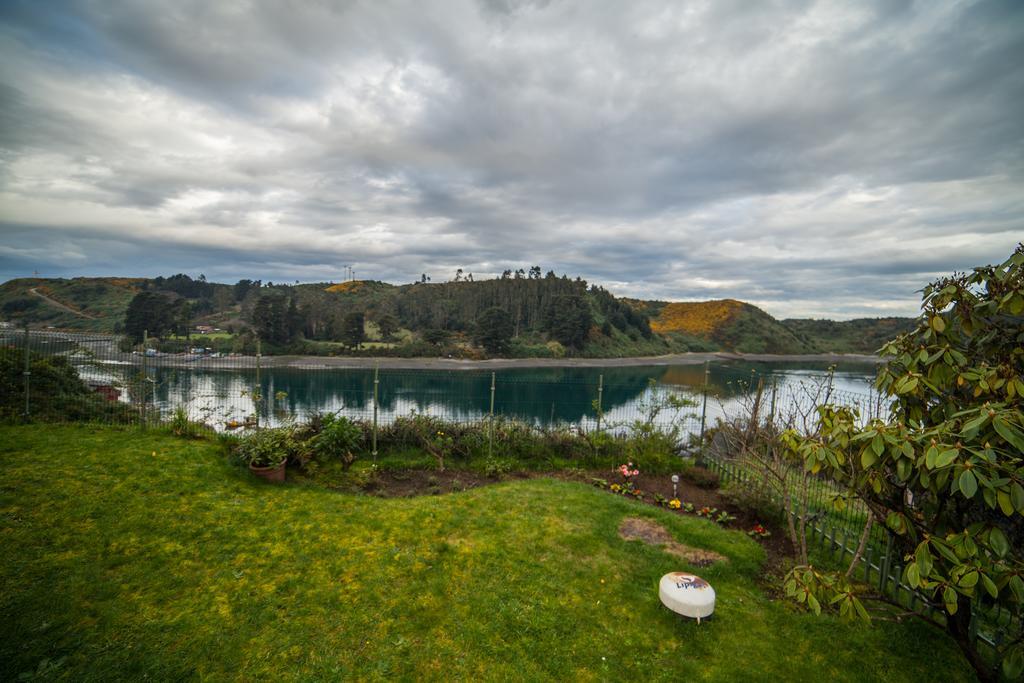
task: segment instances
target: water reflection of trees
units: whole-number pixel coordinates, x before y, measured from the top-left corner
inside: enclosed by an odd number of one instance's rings
[[[599,376],[603,376],[602,410],[608,420],[632,418],[651,378],[667,389],[699,393],[705,381],[704,365],[609,368],[554,368],[508,369],[496,372],[494,413],[544,424],[555,422],[592,422],[596,417]],[[342,411],[354,417],[371,417],[373,408],[373,369],[317,369],[269,368],[260,372],[260,393],[264,398],[262,415],[272,422],[287,414],[301,418],[318,411]],[[378,401],[379,417],[383,421],[415,411],[456,419],[475,419],[489,412],[491,373],[476,371],[388,371],[379,373]],[[167,411],[178,404],[221,417],[243,417],[253,412],[253,402],[248,393],[257,385],[255,369],[238,370],[150,368],[156,400]],[[710,394],[728,400],[742,395],[759,376],[784,381],[787,373],[808,371],[807,363],[788,368],[778,366],[762,367],[751,363],[712,364],[709,382]]]
[[[598,396],[598,374],[604,374],[601,406],[604,413],[634,404],[647,389],[650,377],[657,380],[666,372],[664,367],[652,368],[612,368],[603,373],[573,368],[511,370],[495,373],[494,413],[539,422],[574,422],[597,416],[594,403]],[[456,418],[477,417],[489,412],[491,393],[491,374],[486,372],[460,372],[388,371],[379,374],[378,405],[382,418],[417,411]],[[261,371],[260,387],[268,417],[275,411],[301,416],[323,410],[342,410],[355,416],[370,416],[373,406],[374,375],[372,370],[310,370],[274,368]],[[256,384],[255,371],[186,370],[161,368],[154,370],[157,401],[168,406],[193,402],[203,398],[225,404],[233,416],[251,411],[251,400],[244,397]]]

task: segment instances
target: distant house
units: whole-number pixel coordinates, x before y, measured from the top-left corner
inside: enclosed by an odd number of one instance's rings
[[[87,380],[87,384],[95,393],[99,394],[109,401],[118,401],[121,395],[122,391],[116,387],[110,384],[95,380]]]
[[[198,325],[194,328],[197,333],[204,334],[212,333],[216,330],[214,327],[207,325]]]

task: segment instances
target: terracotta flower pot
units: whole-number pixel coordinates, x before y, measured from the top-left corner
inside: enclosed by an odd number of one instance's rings
[[[285,482],[286,476],[286,461],[282,461],[279,465],[261,467],[250,464],[249,467],[250,471],[258,477],[267,481],[277,483]]]

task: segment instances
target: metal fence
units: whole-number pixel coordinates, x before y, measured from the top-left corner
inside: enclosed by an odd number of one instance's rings
[[[208,352],[197,339],[179,353],[158,353],[145,347],[124,349],[116,336],[4,329],[0,331],[0,360],[5,364],[7,417],[36,417],[50,421],[87,421],[150,426],[173,419],[177,414],[220,431],[249,426],[272,426],[306,420],[318,413],[337,412],[350,418],[384,425],[410,415],[425,415],[456,423],[469,423],[494,418],[513,420],[541,429],[570,427],[584,431],[617,431],[638,420],[648,420],[659,426],[677,425],[684,434],[700,435],[704,421],[699,389],[654,387],[645,376],[608,369],[604,374],[548,368],[542,372],[424,369],[407,369],[391,360],[382,367],[359,367],[344,358],[301,358],[221,355]],[[687,396],[691,404],[654,410],[654,402],[669,393]]]
[[[824,477],[816,476],[808,481],[807,508],[805,518],[809,550],[832,560],[848,563],[855,557],[869,512],[863,502],[853,499],[837,510],[833,502],[844,487]],[[925,609],[930,618],[942,620],[942,612],[928,599],[902,581],[905,563],[894,543],[894,535],[885,525],[875,521],[869,530],[864,552],[859,558],[855,572],[861,580],[894,599],[909,610]],[[712,448],[704,450],[705,465],[719,476],[721,484],[736,486],[748,492],[767,497],[781,510],[787,508],[781,496],[765,487],[759,468],[741,458],[729,457]],[[1011,611],[1000,606],[978,608],[975,602],[970,629],[973,637],[988,645],[997,648],[1018,638],[1024,626],[1020,610]],[[852,395],[848,392],[832,392],[829,398],[831,404],[858,408],[862,420],[884,416],[884,401],[876,395]],[[790,514],[798,522],[800,513],[795,499]]]
[[[781,386],[756,375],[736,377],[727,393],[709,386],[706,368],[699,387],[659,386],[640,375],[607,369],[598,375],[547,369],[543,375],[472,370],[420,370],[347,366],[344,360],[221,355],[201,347],[201,339],[182,340],[180,353],[157,353],[143,345],[127,349],[117,336],[1,328],[0,341],[5,418],[37,418],[58,422],[98,422],[148,427],[179,417],[219,430],[305,420],[320,412],[337,412],[373,425],[374,441],[377,427],[411,415],[426,415],[458,424],[511,419],[538,429],[567,428],[582,431],[626,432],[638,422],[677,429],[682,439],[699,446],[707,466],[718,474],[723,482],[755,490],[762,484],[749,464],[704,447],[704,434],[720,420],[750,419],[751,397],[760,395],[760,419],[796,422],[813,420],[814,408],[824,402],[856,408],[861,421],[886,415],[888,407],[882,395],[835,389],[820,377]],[[811,480],[808,528],[819,552],[842,558],[854,556],[868,511],[856,501],[839,512],[831,504],[838,487],[824,478]],[[903,562],[894,552],[890,531],[876,523],[860,562],[861,578],[912,607],[928,603],[901,581]],[[998,646],[1020,628],[1019,616],[1000,611],[976,615],[974,632],[983,642]],[[670,394],[687,399],[687,405],[668,406],[662,399]]]

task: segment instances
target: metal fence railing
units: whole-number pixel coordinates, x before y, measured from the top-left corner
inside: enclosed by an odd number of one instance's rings
[[[195,341],[183,342],[180,353],[160,353],[144,345],[125,346],[118,336],[0,328],[0,419],[36,418],[56,422],[97,422],[145,427],[181,417],[219,431],[305,420],[320,412],[336,412],[372,425],[375,445],[378,427],[412,415],[425,415],[453,423],[514,421],[535,429],[624,432],[639,423],[676,430],[680,440],[699,445],[706,464],[725,483],[755,489],[761,485],[754,470],[742,461],[704,447],[704,434],[721,420],[749,419],[751,396],[760,396],[759,417],[807,428],[817,405],[824,402],[856,408],[862,421],[887,415],[888,406],[883,395],[834,388],[829,376],[782,384],[758,375],[738,376],[720,386],[710,386],[706,368],[700,386],[659,385],[636,373],[582,373],[548,368],[543,374],[457,370],[348,367],[339,359],[303,359],[215,354]],[[810,482],[808,527],[821,553],[852,557],[867,517],[867,509],[856,500],[838,512],[831,504],[838,487],[827,479],[815,478]],[[902,566],[887,528],[875,523],[861,564],[862,579],[914,606],[923,599],[901,582]],[[1017,616],[999,611],[977,615],[975,633],[983,641],[997,647],[1021,627]],[[669,394],[686,399],[683,406],[663,402]]]
[[[849,562],[855,557],[868,517],[867,505],[857,499],[848,500],[839,510],[832,503],[843,490],[841,486],[821,475],[808,479],[805,518],[809,549],[834,560]],[[908,610],[925,609],[930,617],[941,620],[941,612],[921,594],[902,581],[905,564],[899,550],[895,547],[893,534],[884,524],[875,521],[869,530],[865,549],[858,561],[859,578],[904,605]],[[787,509],[781,494],[766,487],[760,468],[741,458],[726,456],[712,448],[705,450],[705,465],[719,476],[721,484],[736,486],[748,492],[766,497],[781,510]],[[973,611],[970,630],[973,637],[989,646],[997,648],[1016,639],[1024,628],[1020,611],[1013,612],[1001,606],[977,608]],[[851,392],[833,392],[828,399],[831,404],[858,408],[862,420],[884,416],[885,404],[880,396],[855,394]],[[796,522],[800,514],[798,501],[794,499],[789,511]]]
[[[1,329],[0,337],[5,417],[34,417],[51,421],[85,421],[146,426],[164,422],[177,414],[220,431],[249,425],[272,426],[308,419],[317,413],[336,412],[352,419],[386,425],[401,417],[424,415],[455,423],[470,423],[493,418],[513,420],[538,428],[560,427],[615,432],[638,420],[679,428],[683,434],[700,434],[704,416],[700,415],[699,389],[659,386],[638,374],[565,373],[550,368],[541,373],[499,371],[385,368],[347,366],[345,359],[219,355],[194,346],[179,353],[160,353],[146,347],[124,348],[116,336],[62,333],[54,331]],[[654,400],[669,393],[687,396],[691,404],[654,410]]]

